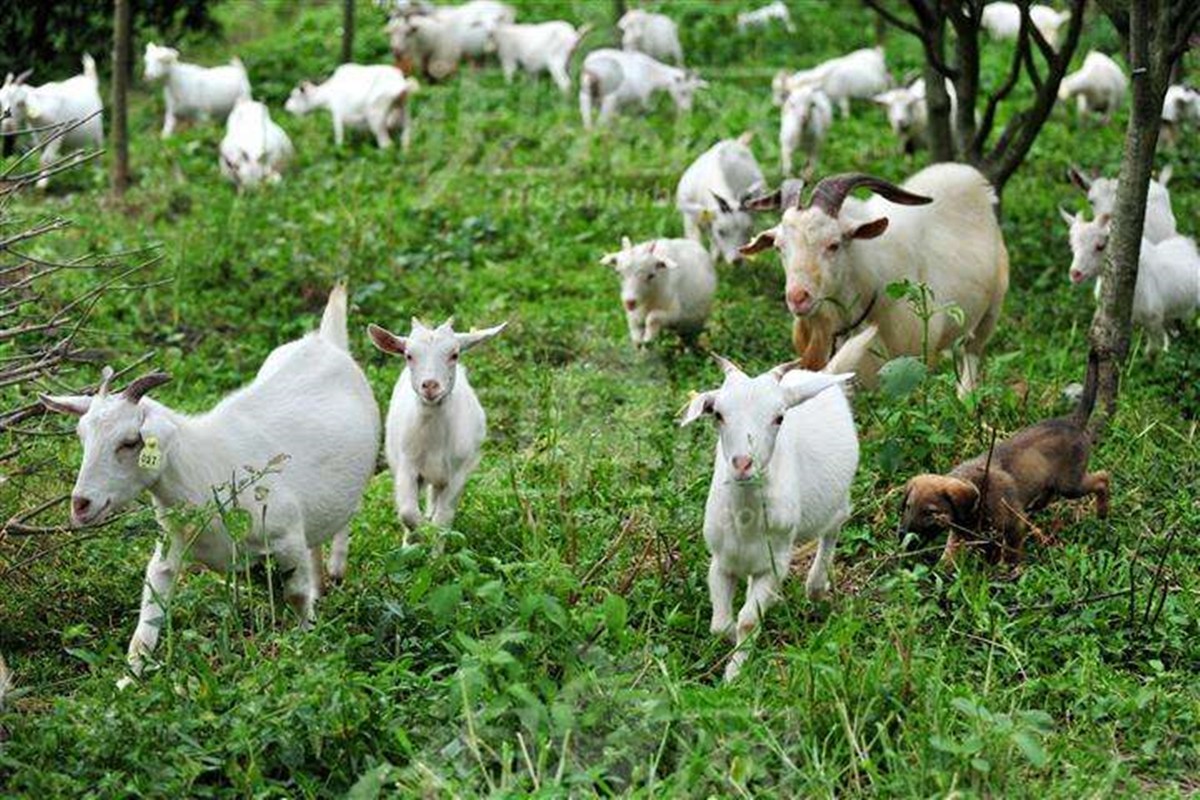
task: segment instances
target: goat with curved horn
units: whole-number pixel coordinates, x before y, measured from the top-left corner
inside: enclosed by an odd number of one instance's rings
[[[932,198],[915,194],[882,179],[862,173],[845,173],[822,179],[814,189],[810,202],[810,206],[824,211],[832,217],[837,217],[846,198],[852,191],[860,187],[866,187],[889,201],[905,205],[924,205],[934,202]]]
[[[139,376],[124,389],[122,396],[129,402],[136,404],[148,393],[155,388],[171,381],[170,375],[164,372],[158,371]]]

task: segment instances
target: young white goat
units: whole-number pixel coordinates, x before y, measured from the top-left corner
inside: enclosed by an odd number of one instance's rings
[[[1111,57],[1097,51],[1091,51],[1087,55],[1080,69],[1064,77],[1059,87],[1058,96],[1061,101],[1067,102],[1072,98],[1076,99],[1077,108],[1080,114],[1099,113],[1106,122],[1122,104],[1128,85],[1128,80],[1121,68]]]
[[[46,169],[63,154],[91,147],[100,147],[103,143],[102,103],[95,63],[89,54],[82,57],[83,73],[65,81],[49,83],[34,87],[26,84],[30,71],[16,77],[9,73],[0,89],[0,114],[7,113],[0,124],[0,131],[11,134],[28,127],[54,129],[85,120],[59,136],[53,135],[53,130],[43,130],[34,134],[34,140],[46,142],[40,157],[40,165]],[[47,175],[37,181],[38,188],[46,188],[49,179]]]
[[[128,650],[129,667],[137,675],[156,645],[166,610],[185,559],[193,559],[216,571],[227,572],[269,554],[290,574],[284,585],[285,597],[304,627],[311,624],[320,587],[322,543],[333,538],[328,567],[330,575],[339,579],[345,572],[349,522],[374,471],[379,438],[379,413],[366,377],[348,352],[345,286],[332,290],[318,331],[274,349],[250,384],[225,398],[209,412],[195,416],[179,413],[145,396],[169,378],[158,372],[134,380],[123,392],[110,392],[108,370],[96,396],[41,396],[49,410],[79,416],[78,432],[84,455],[71,500],[71,522],[76,525],[99,524],[148,490],[167,538],[157,545],[146,570],[139,620]],[[249,512],[250,532],[242,542],[232,539],[218,515],[175,514],[180,509],[204,508],[222,491],[231,505]],[[246,464],[262,475],[246,475]]]
[[[795,31],[788,8],[782,0],[774,0],[776,1],[748,12],[742,12],[737,15],[737,27],[740,32],[746,32],[754,29],[767,27],[774,22],[781,22],[787,31],[791,33]]]
[[[144,76],[147,81],[165,81],[164,89],[165,111],[162,137],[167,138],[173,133],[179,120],[214,119],[223,121],[240,98],[251,98],[251,86],[244,66],[238,57],[232,58],[229,65],[207,68],[179,61],[179,51],[175,48],[160,46],[150,41],[146,47],[144,58]]]
[[[676,205],[682,216],[685,237],[700,242],[707,233],[713,260],[724,259],[728,264],[742,260],[738,248],[748,241],[754,219],[740,206],[745,199],[765,189],[765,177],[748,145],[754,136],[750,131],[735,139],[722,140],[699,156],[684,172],[677,185]]]
[[[710,312],[717,281],[712,260],[701,244],[689,239],[656,239],[634,245],[628,237],[623,237],[620,251],[605,255],[600,262],[615,269],[621,280],[621,301],[626,314],[631,341],[636,345],[646,344],[653,340],[662,328],[675,329],[685,336],[693,336],[703,328]]]
[[[853,376],[806,372],[786,364],[753,378],[728,361],[718,358],[725,375],[721,388],[693,395],[682,420],[684,426],[705,415],[714,419],[718,434],[712,478],[705,509],[704,536],[711,560],[707,576],[712,608],[711,632],[734,639],[738,647],[725,668],[726,681],[736,678],[747,656],[745,644],[767,610],[779,600],[796,544],[816,539],[819,548],[807,575],[806,592],[810,599],[824,599],[831,589],[828,573],[841,528],[850,515],[850,488],[857,468],[859,447],[851,410],[840,384]],[[745,600],[734,622],[733,597],[740,581],[746,582]]]
[[[340,146],[344,143],[345,129],[367,129],[373,134],[380,149],[392,146],[391,132],[400,130],[401,148],[407,151],[411,137],[409,98],[420,87],[416,80],[405,77],[401,69],[388,65],[343,64],[336,69],[328,80],[320,84],[304,81],[292,91],[285,105],[286,111],[299,116],[318,108],[326,108],[331,116],[335,145]]]
[[[1149,182],[1144,223],[1143,237],[1155,244],[1177,235],[1177,226],[1167,185],[1172,175],[1172,169],[1169,164],[1161,170],[1157,180],[1153,179]],[[1072,182],[1087,195],[1094,217],[1111,217],[1114,211],[1119,183],[1119,179],[1102,177],[1089,178],[1073,166],[1068,172]]]
[[[785,175],[791,175],[794,151],[801,148],[806,155],[805,166],[806,172],[814,168],[821,147],[826,139],[833,122],[833,108],[829,99],[821,89],[805,85],[790,93],[782,108],[779,138],[782,170]]]
[[[894,88],[875,96],[874,101],[885,107],[889,124],[899,140],[903,154],[910,154],[925,143],[928,121],[928,112],[925,81],[921,78],[913,82],[910,86]],[[952,127],[957,119],[957,97],[953,84],[948,80],[944,83],[951,103],[951,121]]]
[[[253,187],[265,182],[278,182],[293,154],[293,146],[287,134],[271,119],[268,109],[263,103],[244,98],[238,101],[226,121],[226,133],[219,146],[221,173],[239,187]]]
[[[617,28],[622,32],[622,50],[640,52],[660,61],[669,61],[678,66],[683,66],[684,60],[676,23],[665,15],[646,11],[642,9],[630,9],[617,21]]]
[[[394,56],[403,63],[409,63],[434,80],[444,79],[454,72],[463,57],[479,58],[489,50],[491,35],[498,26],[514,23],[516,14],[512,7],[496,0],[472,0],[459,6],[416,5],[393,16],[387,27],[391,48]]]
[[[1132,318],[1147,331],[1146,353],[1151,354],[1161,346],[1164,351],[1168,349],[1170,341],[1167,329],[1171,322],[1191,320],[1200,308],[1200,257],[1195,242],[1189,237],[1175,236],[1156,243],[1142,238],[1134,295]],[[1077,284],[1101,274],[1110,233],[1111,217],[1105,213],[1088,222],[1081,213],[1073,216],[1059,209],[1070,228],[1070,240],[1073,258],[1069,274],[1072,283]]]
[[[593,110],[598,109],[598,122],[605,125],[620,109],[633,105],[648,109],[654,94],[662,90],[670,94],[679,112],[690,111],[695,90],[707,87],[707,83],[693,73],[662,63],[643,53],[603,48],[590,52],[583,62],[580,79],[579,101],[584,128],[592,128]]]
[[[814,86],[820,88],[839,109],[843,117],[849,117],[851,99],[869,99],[891,87],[892,80],[887,68],[882,47],[861,49],[840,57],[829,60],[813,68],[789,74],[785,71],[776,74],[772,82],[773,98],[776,105],[781,105],[792,92],[804,86]]]
[[[1185,125],[1195,125],[1200,124],[1200,92],[1190,87],[1179,85],[1172,85],[1167,89],[1161,116],[1163,132],[1168,142],[1174,143]]]
[[[385,452],[393,476],[395,501],[400,519],[406,529],[404,538],[422,522],[419,498],[421,487],[428,487],[427,514],[436,527],[451,527],[464,486],[479,462],[486,431],[486,415],[459,362],[460,354],[500,333],[507,323],[488,329],[466,333],[454,332],[451,319],[434,329],[413,318],[411,335],[402,338],[372,323],[367,330],[374,345],[383,352],[404,357],[406,365],[394,388],[386,419]]]
[[[511,82],[518,67],[531,74],[548,72],[559,89],[565,93],[571,90],[569,62],[578,45],[591,29],[591,25],[585,25],[577,29],[569,23],[560,20],[530,25],[499,25],[494,28],[491,35],[506,81]]]

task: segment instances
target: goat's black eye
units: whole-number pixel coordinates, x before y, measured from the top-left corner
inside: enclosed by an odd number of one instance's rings
[[[774,425],[779,426],[783,424],[784,418],[784,414],[779,414],[774,418],[773,423]]]
[[[141,443],[141,438],[138,437],[130,440],[123,441],[119,444],[118,449],[124,451],[130,450],[138,447]]]
[[[713,411],[713,415],[715,422],[719,424],[723,423],[724,419],[722,414],[717,411]]]
[[[459,358],[459,352],[455,352],[450,354],[449,359],[450,362],[457,362]]]
[[[839,250],[840,246],[840,242],[834,241],[827,245],[826,250],[830,253],[835,253]]]

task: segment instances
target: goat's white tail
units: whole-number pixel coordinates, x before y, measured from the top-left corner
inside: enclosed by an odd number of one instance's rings
[[[82,57],[83,73],[84,75],[93,81],[98,81],[98,75],[95,61],[89,54],[85,53]]]
[[[347,288],[345,281],[339,281],[331,291],[322,318],[319,330],[319,336],[326,341],[348,352],[349,348],[349,340],[347,322],[348,305]]]

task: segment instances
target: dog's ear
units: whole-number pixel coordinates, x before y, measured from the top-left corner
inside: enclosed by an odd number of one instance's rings
[[[981,499],[979,489],[974,485],[966,481],[958,480],[947,481],[942,491],[942,496],[952,511],[954,521],[962,526],[973,522]]]

